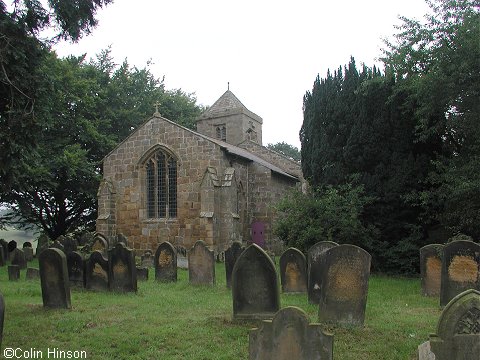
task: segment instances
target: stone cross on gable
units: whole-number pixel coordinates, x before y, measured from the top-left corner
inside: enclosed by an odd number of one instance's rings
[[[159,111],[159,106],[161,105],[158,101],[154,104],[155,108],[154,116],[161,116],[160,112]]]

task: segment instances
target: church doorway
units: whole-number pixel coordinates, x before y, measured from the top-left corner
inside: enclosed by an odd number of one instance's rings
[[[261,222],[257,221],[252,224],[252,242],[263,248],[265,247],[265,234],[264,236],[265,230],[265,224]]]

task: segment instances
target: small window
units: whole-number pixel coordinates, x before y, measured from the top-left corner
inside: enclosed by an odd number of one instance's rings
[[[220,125],[217,125],[216,128],[216,138],[222,140],[222,141],[226,141],[226,125],[224,124]]]
[[[156,151],[146,163],[146,205],[148,218],[175,218],[177,215],[177,163],[175,159],[162,151]]]

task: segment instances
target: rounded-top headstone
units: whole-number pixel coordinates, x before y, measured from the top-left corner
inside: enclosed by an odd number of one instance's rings
[[[43,303],[45,307],[56,308],[71,308],[70,289],[67,266],[66,256],[60,249],[54,248],[43,250],[39,257],[39,263],[41,283]]]
[[[303,253],[299,250],[295,248],[289,248],[284,251],[280,257],[280,272],[282,288],[282,291],[288,293],[303,293],[307,292],[307,270],[306,259]]]

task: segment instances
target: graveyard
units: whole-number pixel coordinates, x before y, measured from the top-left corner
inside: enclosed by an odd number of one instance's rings
[[[42,303],[42,293],[39,279],[26,280],[26,270],[22,270],[18,281],[9,281],[5,266],[0,273],[0,280],[6,308],[2,345],[2,351],[5,347],[46,351],[48,347],[68,351],[85,351],[90,359],[248,359],[250,329],[257,327],[260,322],[253,320],[233,320],[232,291],[226,287],[225,263],[215,263],[215,285],[190,285],[188,270],[179,268],[177,282],[159,282],[155,280],[155,268],[149,268],[149,280],[137,282],[137,292],[117,292],[97,291],[71,286],[71,309],[55,309],[45,308]],[[333,335],[333,355],[335,359],[415,359],[418,345],[429,339],[429,334],[434,333],[441,313],[438,298],[421,296],[420,278],[400,278],[372,275],[369,280],[368,300],[366,304],[364,327],[322,325],[323,330]],[[309,303],[306,293],[288,293],[280,291],[280,308],[294,306],[304,310],[311,324],[318,321],[318,305]],[[34,259],[28,266],[32,268],[38,268],[38,260]],[[276,272],[280,270],[277,257]]]

